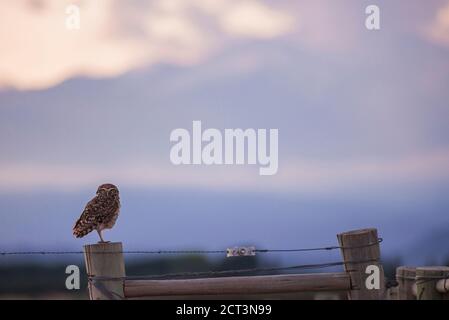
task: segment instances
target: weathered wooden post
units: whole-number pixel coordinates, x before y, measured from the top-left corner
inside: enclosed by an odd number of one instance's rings
[[[91,300],[99,300],[124,299],[124,285],[125,269],[122,245],[121,241],[116,243],[101,243],[84,246],[84,252],[87,274],[89,278],[89,282],[88,286],[89,292],[89,296]]]
[[[385,300],[386,294],[383,268],[380,261],[380,250],[378,234],[376,228],[370,228],[345,232],[337,235],[340,246],[343,259],[345,271],[349,274],[351,282],[351,289],[348,293],[348,298],[354,300]],[[366,285],[366,281],[373,271],[366,268],[370,266],[374,266],[373,268],[379,270],[379,289],[371,289]]]
[[[396,269],[396,279],[398,283],[398,300],[416,300],[416,292],[414,292],[415,279],[416,275],[416,268],[407,266],[401,266]]]
[[[449,278],[449,267],[445,266],[432,266],[428,267],[418,267],[416,270],[416,274],[417,300],[444,300],[449,299],[448,294],[444,292],[441,287],[442,279]]]

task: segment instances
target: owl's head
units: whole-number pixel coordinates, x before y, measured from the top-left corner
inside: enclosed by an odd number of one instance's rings
[[[103,184],[98,187],[97,191],[97,195],[102,196],[116,196],[119,194],[119,190],[118,189],[115,185],[111,184],[107,183],[109,184]]]

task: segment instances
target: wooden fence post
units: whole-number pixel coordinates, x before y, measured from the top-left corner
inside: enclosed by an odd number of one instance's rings
[[[398,283],[398,300],[416,300],[415,292],[413,292],[413,288],[415,284],[416,271],[415,267],[401,266],[396,269],[396,279]]]
[[[345,263],[345,271],[349,274],[351,281],[351,291],[348,292],[348,298],[354,300],[383,300],[386,296],[384,273],[383,268],[380,262],[380,250],[377,229],[371,228],[345,232],[337,235],[338,240],[341,247],[342,258]],[[369,289],[366,285],[366,279],[370,274],[366,274],[366,268],[371,265],[377,266],[379,269],[380,285],[379,289]]]
[[[122,242],[118,242],[116,243],[101,243],[84,246],[84,252],[87,274],[90,280],[88,285],[89,293],[90,300],[99,300],[122,299],[124,298],[124,279],[122,279],[125,275],[125,268],[123,256]],[[121,278],[114,280],[101,280],[101,277]],[[96,281],[94,277],[100,277]]]
[[[437,284],[441,278],[449,277],[449,267],[445,266],[434,266],[430,267],[418,267],[416,270],[417,299],[420,300],[444,300],[449,299],[448,293],[442,293],[438,291]]]

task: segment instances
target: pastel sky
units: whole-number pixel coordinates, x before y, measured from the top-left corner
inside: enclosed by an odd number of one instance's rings
[[[447,193],[449,182],[449,0],[346,0],[342,1],[306,0],[152,0],[71,0],[0,0],[0,219],[0,242],[8,246],[50,244],[76,245],[70,234],[71,225],[99,184],[109,181],[117,184],[123,193],[124,219],[110,234],[122,235],[137,246],[165,238],[161,227],[146,238],[139,238],[138,214],[151,211],[155,216],[145,216],[149,224],[155,220],[168,229],[176,219],[190,226],[197,238],[180,231],[166,241],[174,246],[203,243],[213,235],[217,245],[232,241],[231,235],[220,229],[228,219],[241,219],[241,240],[266,239],[270,244],[289,245],[280,235],[300,236],[294,226],[301,224],[301,232],[318,237],[345,229],[380,224],[387,235],[396,235],[393,223],[411,222],[402,229],[403,240],[431,233],[438,227],[449,225]],[[170,161],[170,132],[177,128],[191,129],[193,120],[201,120],[204,128],[274,128],[279,130],[279,170],[275,176],[258,176],[258,165],[224,166],[173,166]],[[380,7],[380,30],[370,31],[365,28],[365,8],[373,3]],[[80,30],[66,28],[67,6],[75,4],[80,9]],[[251,230],[257,212],[267,224],[262,228]],[[54,222],[43,227],[46,233],[34,227],[37,219]],[[215,192],[233,194],[236,198],[219,197]],[[179,192],[181,201],[172,197]]]
[[[393,1],[378,1],[381,11],[381,30],[372,32],[364,27],[366,2],[217,0],[211,1],[85,1],[32,0],[26,1],[0,1],[0,104],[1,123],[0,190],[19,190],[26,188],[76,188],[89,186],[105,179],[138,186],[176,185],[295,191],[335,191],[341,184],[356,188],[362,185],[419,182],[449,178],[448,108],[449,60],[449,1]],[[179,127],[191,128],[191,120],[202,120],[206,127],[263,127],[280,129],[280,170],[276,176],[260,179],[253,167],[174,168],[168,160],[170,130]],[[65,25],[68,5],[73,3],[80,7],[80,30],[68,30]]]

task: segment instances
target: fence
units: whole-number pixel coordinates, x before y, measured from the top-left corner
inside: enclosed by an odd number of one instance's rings
[[[400,266],[396,270],[396,278],[399,285],[391,291],[391,299],[396,300],[449,300],[449,267],[445,266],[417,267]]]
[[[84,254],[88,279],[89,299],[124,299],[183,296],[183,297],[243,295],[313,292],[321,291],[346,292],[349,299],[375,300],[379,299],[400,300],[449,300],[449,266],[410,267],[402,266],[396,269],[395,281],[386,281],[380,258],[380,244],[382,240],[374,228],[345,232],[337,235],[339,246],[334,246],[313,248],[264,250],[252,248],[245,248],[247,254],[278,252],[295,252],[329,250],[340,250],[343,261],[315,264],[297,265],[279,268],[215,271],[146,276],[126,276],[123,253],[142,254],[192,254],[197,253],[239,255],[240,251],[215,250],[197,251],[124,251],[121,243],[101,243],[84,246],[84,251],[1,251],[0,256],[19,255],[51,255]],[[344,272],[304,274],[282,274],[250,276],[243,275],[256,272],[272,273],[279,271],[286,271],[325,268],[342,265]],[[378,288],[372,288],[368,284],[374,270],[378,270]]]
[[[330,247],[276,250],[254,250],[259,252],[280,251],[284,252],[297,251],[328,250],[340,249],[342,262],[304,265],[281,268],[226,271],[139,277],[126,276],[122,243],[101,243],[84,246],[84,253],[89,281],[89,299],[125,299],[179,296],[212,296],[266,294],[332,291],[347,292],[348,299],[363,300],[387,299],[392,300],[449,300],[449,266],[429,267],[398,267],[396,271],[396,281],[390,282],[387,288],[382,265],[380,261],[380,239],[375,228],[345,232],[337,235],[339,245]],[[338,265],[343,266],[344,272],[304,274],[283,274],[255,276],[206,277],[210,275],[244,274],[249,271],[273,271],[330,267]],[[379,288],[369,289],[365,282],[370,275],[366,267],[375,265],[379,271]],[[154,251],[149,253],[180,253],[171,251]],[[206,253],[223,253],[227,251],[206,251]],[[181,278],[192,275],[200,278]],[[182,251],[181,253],[195,253],[195,251]],[[150,252],[132,252],[136,253],[148,253]]]
[[[317,268],[340,265],[344,266],[344,272],[330,273],[300,274],[283,274],[255,276],[203,277],[197,278],[179,279],[180,275],[176,275],[175,279],[158,279],[158,276],[140,277],[126,277],[122,243],[101,243],[84,246],[84,253],[89,281],[89,293],[90,299],[123,299],[151,297],[229,295],[266,294],[329,291],[346,291],[349,299],[384,299],[387,295],[385,284],[383,268],[380,259],[380,240],[376,229],[371,228],[346,232],[337,235],[339,246],[324,248],[300,249],[291,251],[327,249],[339,249],[343,258],[341,262],[322,264],[294,266],[285,268],[265,269],[265,271],[276,270]],[[381,286],[377,289],[369,289],[365,284],[367,277],[366,268],[371,265],[378,266]],[[252,270],[236,270],[237,274]],[[225,276],[227,271],[217,273]],[[206,275],[209,273],[200,273],[196,276]]]

